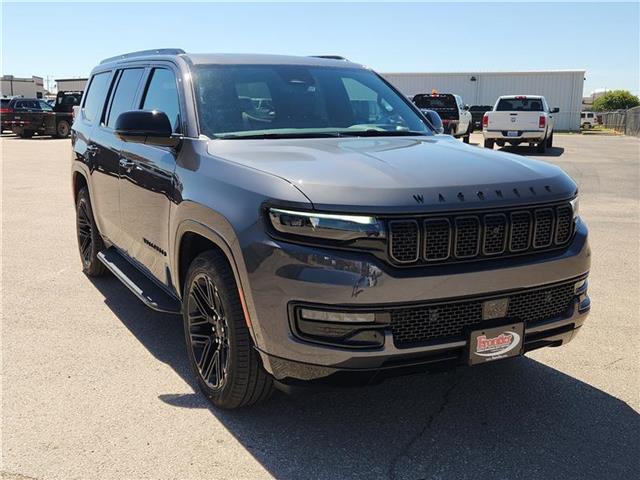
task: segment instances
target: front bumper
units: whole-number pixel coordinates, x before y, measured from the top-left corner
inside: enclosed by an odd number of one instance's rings
[[[357,349],[315,344],[295,337],[290,324],[290,307],[292,303],[323,305],[348,309],[383,308],[491,295],[503,292],[514,292],[581,278],[587,275],[590,265],[590,253],[586,226],[578,219],[574,238],[566,249],[528,257],[503,259],[447,266],[403,269],[394,268],[364,253],[332,250],[287,243],[262,236],[244,247],[247,276],[244,290],[250,314],[255,341],[266,369],[277,379],[285,383],[333,378],[355,373],[370,381],[373,374],[377,378],[390,373],[397,374],[409,369],[459,364],[464,358],[465,340],[435,342],[410,348],[396,348],[390,331],[386,331],[384,345],[374,349]],[[531,349],[549,345],[559,345],[570,340],[585,320],[589,308],[578,309],[577,304],[568,315],[538,324],[527,325],[525,332],[525,349]]]
[[[485,140],[496,140],[515,141],[534,142],[543,140],[545,137],[545,131],[536,130],[534,131],[517,131],[518,135],[516,136],[509,136],[507,130],[491,130],[483,129],[483,135]]]

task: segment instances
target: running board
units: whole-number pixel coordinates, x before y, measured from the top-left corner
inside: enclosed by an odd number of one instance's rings
[[[152,309],[164,313],[177,314],[181,314],[181,306],[179,300],[166,292],[137,268],[117,251],[113,248],[109,248],[98,253],[97,257],[135,296],[147,306]]]

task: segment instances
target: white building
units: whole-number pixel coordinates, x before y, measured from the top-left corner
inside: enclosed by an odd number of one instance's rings
[[[27,78],[22,78],[11,75],[3,75],[0,80],[0,96],[5,97],[9,97],[18,96],[32,98],[43,98],[45,94],[44,82],[42,77],[34,76]]]
[[[87,83],[88,78],[72,78],[68,79],[56,79],[57,91],[84,91]]]
[[[460,95],[465,103],[471,105],[494,105],[499,96],[516,94],[545,96],[550,106],[559,108],[560,112],[555,114],[557,130],[580,130],[580,113],[582,105],[585,70],[564,70],[561,71],[499,72],[437,73],[383,73],[382,75],[404,94],[410,97],[418,93],[431,93],[434,89],[441,93],[452,93]]]

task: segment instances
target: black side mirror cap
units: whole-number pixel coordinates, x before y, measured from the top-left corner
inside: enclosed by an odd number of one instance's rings
[[[115,127],[115,134],[123,141],[128,142],[141,143],[158,146],[177,147],[183,137],[174,134],[168,116],[163,112],[155,110],[135,110],[121,113],[116,120]]]
[[[443,134],[444,130],[443,123],[440,116],[436,111],[427,109],[421,109],[421,111],[425,117],[430,126],[434,129],[435,133],[439,134]]]
[[[555,107],[551,109],[550,112],[551,113],[557,113],[561,110],[557,107]]]

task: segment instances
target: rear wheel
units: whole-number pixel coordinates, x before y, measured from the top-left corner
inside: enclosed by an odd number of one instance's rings
[[[62,120],[57,123],[56,128],[56,137],[61,138],[66,138],[69,136],[70,132],[70,126],[67,120]]]
[[[548,140],[546,138],[541,141],[537,143],[536,149],[537,153],[545,153],[546,151],[547,142]]]
[[[257,403],[269,397],[273,390],[273,379],[263,368],[259,356],[255,349],[247,326],[234,276],[224,256],[216,251],[208,251],[197,257],[190,266],[185,281],[183,300],[183,321],[189,362],[196,376],[199,387],[207,397],[215,406],[226,409],[233,409]]]
[[[485,139],[484,142],[484,147],[489,149],[493,149],[495,144],[494,140]]]
[[[89,194],[87,188],[82,188],[77,195],[76,210],[76,219],[78,246],[83,268],[83,272],[90,276],[100,276],[106,274],[106,266],[97,258],[97,254],[105,247],[96,225],[91,206]]]
[[[550,133],[552,134],[548,137],[546,145],[547,148],[551,148],[553,145],[553,133]]]

